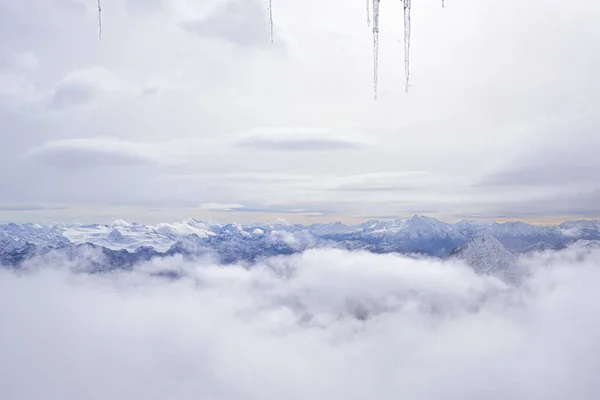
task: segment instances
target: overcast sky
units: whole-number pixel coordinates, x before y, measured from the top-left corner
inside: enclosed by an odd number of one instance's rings
[[[365,0],[273,0],[274,44],[269,43],[267,0],[115,0],[103,2],[103,38],[99,41],[95,0],[0,0],[0,220],[136,220],[142,222],[192,217],[241,222],[285,218],[290,221],[342,220],[422,214],[448,219],[472,217],[544,220],[600,216],[600,131],[600,82],[596,75],[600,68],[600,3],[588,0],[569,3],[559,0],[447,1],[444,9],[438,1],[413,2],[410,93],[404,93],[402,2],[382,0],[379,99],[372,100],[372,34],[366,23]]]

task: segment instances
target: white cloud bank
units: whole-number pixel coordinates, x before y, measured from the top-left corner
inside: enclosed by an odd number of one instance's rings
[[[0,397],[6,399],[212,399],[468,399],[596,399],[600,390],[599,300],[600,252],[581,257],[571,253],[540,254],[523,261],[531,276],[519,287],[510,287],[490,277],[478,276],[464,266],[402,257],[319,250],[289,257],[276,258],[252,268],[218,266],[207,260],[191,263],[175,257],[139,266],[135,271],[96,276],[68,272],[70,265],[62,261],[35,261],[33,271],[20,274],[0,270]],[[151,275],[160,271],[172,271],[184,275],[179,281]]]
[[[150,146],[140,146],[139,144],[120,140],[115,138],[107,137],[99,137],[87,139],[69,139],[53,141],[45,143],[41,146],[30,150],[27,154],[29,158],[36,160],[48,165],[62,167],[67,169],[77,167],[89,167],[105,165],[112,165],[156,163],[160,161],[159,155],[146,150]]]

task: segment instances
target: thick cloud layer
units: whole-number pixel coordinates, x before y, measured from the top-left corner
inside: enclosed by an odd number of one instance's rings
[[[207,260],[191,262],[176,257],[140,265],[133,271],[102,275],[72,273],[82,265],[70,265],[62,260],[35,259],[21,272],[0,271],[0,397],[4,399],[237,399],[462,399],[596,399],[600,390],[600,350],[597,339],[600,329],[597,283],[600,278],[600,253],[580,254],[565,252],[531,256],[520,263],[527,277],[519,286],[510,286],[494,278],[477,275],[463,265],[394,256],[322,250],[268,260],[263,265],[224,267]]]

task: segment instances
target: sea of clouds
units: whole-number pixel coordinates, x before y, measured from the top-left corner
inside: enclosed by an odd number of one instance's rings
[[[337,399],[489,399],[599,399],[600,389],[600,252],[550,252],[521,258],[520,267],[526,278],[514,285],[490,276],[478,275],[465,265],[437,260],[323,249],[269,259],[255,265],[223,266],[208,258],[191,261],[178,256],[150,261],[136,266],[133,270],[96,274],[85,273],[85,260],[70,261],[56,258],[34,259],[20,270],[0,269],[0,399],[11,400],[59,399],[64,400],[200,399],[204,400]]]

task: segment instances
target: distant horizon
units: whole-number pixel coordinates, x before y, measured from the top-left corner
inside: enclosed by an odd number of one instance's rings
[[[77,217],[73,217],[72,209],[65,207],[62,211],[66,214],[53,216],[44,214],[48,212],[55,214],[57,210],[52,208],[35,210],[12,210],[0,209],[0,224],[16,223],[20,224],[33,223],[50,225],[55,224],[94,224],[111,225],[119,221],[149,225],[164,223],[176,223],[191,219],[206,222],[225,225],[231,223],[244,224],[274,224],[278,223],[307,225],[316,224],[325,224],[339,222],[349,226],[362,224],[371,220],[385,221],[404,220],[417,216],[432,218],[445,223],[452,224],[464,220],[494,223],[521,222],[536,226],[553,225],[558,225],[562,222],[584,220],[589,221],[600,220],[600,217],[571,216],[551,217],[520,217],[452,216],[421,213],[390,215],[344,216],[329,215],[309,216],[298,213],[271,213],[228,211],[216,211],[210,212],[204,211],[187,213],[170,210],[161,213],[163,217],[156,216],[157,211],[148,211],[144,217],[138,218],[129,218],[99,209],[97,214],[85,212]],[[8,216],[14,213],[14,217]]]

